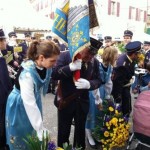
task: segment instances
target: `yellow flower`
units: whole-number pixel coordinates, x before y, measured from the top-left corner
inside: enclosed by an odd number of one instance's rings
[[[115,116],[114,119],[113,117],[111,121],[113,125],[117,125],[118,120]]]
[[[108,137],[109,136],[109,132],[107,131],[105,131],[104,134],[105,137]]]
[[[114,110],[114,108],[113,107],[109,107],[109,111],[113,112]]]
[[[107,150],[107,148],[103,148],[103,150]]]
[[[103,53],[104,49],[99,49],[98,51],[98,55],[100,55],[100,57]]]
[[[115,114],[118,115],[119,114],[117,109],[116,111],[115,109]]]
[[[107,121],[106,124],[107,128],[109,125],[109,123]]]
[[[59,147],[57,147],[56,150],[65,150],[63,148]]]

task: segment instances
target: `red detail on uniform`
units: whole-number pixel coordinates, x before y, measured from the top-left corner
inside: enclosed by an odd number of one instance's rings
[[[80,70],[78,70],[74,72],[74,80],[77,81],[80,77]],[[78,53],[75,57],[74,60],[79,59],[81,59],[81,54]]]

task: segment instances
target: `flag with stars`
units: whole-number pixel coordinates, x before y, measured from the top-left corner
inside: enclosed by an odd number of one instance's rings
[[[80,57],[79,52],[80,52],[86,47],[90,46],[90,35],[89,37],[90,32],[90,28],[94,27],[98,24],[96,23],[97,19],[96,16],[93,16],[97,14],[92,12],[96,11],[93,8],[94,5],[93,0],[80,0],[82,1],[76,0],[61,0],[60,4],[61,5],[57,7],[55,13],[55,17],[53,26],[52,31],[61,38],[68,44],[70,55],[73,61],[78,58]],[[90,13],[91,15],[88,14]]]
[[[55,18],[53,26],[52,31],[64,40],[68,45],[71,57],[73,61],[75,57],[81,50],[90,45],[90,41],[89,30],[90,26],[89,11],[89,4],[91,4],[91,0],[73,1],[75,0],[62,0],[62,2],[58,8],[56,8],[55,14]]]

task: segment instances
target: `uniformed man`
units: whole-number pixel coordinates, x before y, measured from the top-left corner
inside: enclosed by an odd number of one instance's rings
[[[21,59],[18,52],[15,51],[15,47],[18,47],[17,38],[17,36],[15,32],[11,32],[8,34],[9,38],[7,49],[8,51],[12,50],[13,52],[14,60],[14,62],[15,60],[14,65],[16,68],[19,67],[19,66]]]
[[[136,61],[138,58],[138,54],[141,49],[141,42],[137,41],[135,41],[127,44],[125,48],[126,48],[126,53],[120,55],[117,61],[117,65],[115,69],[114,68],[114,73],[112,81],[113,81],[113,87],[112,94],[116,103],[121,103],[122,105],[122,109],[123,115],[125,115],[129,116],[129,115],[131,111],[131,98],[130,89],[132,82],[131,83],[132,76],[134,76],[135,67]]]
[[[18,46],[17,41],[17,36],[15,32],[11,32],[8,34],[9,38],[8,45],[11,46]]]
[[[26,58],[26,55],[28,47],[29,47],[32,40],[31,37],[31,33],[30,32],[26,32],[24,33],[25,39],[25,41],[18,45],[22,47],[22,51],[21,56],[24,58],[22,59]]]
[[[74,147],[82,147],[82,150],[86,149],[85,148],[85,125],[87,114],[89,110],[89,96],[88,91],[91,90],[97,89],[100,85],[101,84],[101,80],[99,70],[99,64],[98,60],[94,57],[97,53],[98,50],[102,44],[102,43],[92,38],[91,37],[90,43],[91,41],[91,46],[87,47],[80,52],[81,55],[81,59],[77,59],[76,61],[72,62],[69,52],[69,51],[62,52],[54,69],[52,73],[52,78],[59,81],[57,92],[55,99],[55,104],[58,108],[58,146],[61,147],[63,146],[63,143],[67,142],[69,143],[70,130],[71,128],[72,120],[74,119],[75,124],[74,143]],[[82,77],[75,82],[74,82],[73,78],[73,74],[75,70],[80,70],[81,76],[79,77]],[[81,61],[82,58],[82,63]]]
[[[143,48],[144,52],[142,53],[146,54],[149,49],[150,51],[150,41],[144,41],[143,44]]]
[[[123,42],[125,46],[130,42],[132,41],[133,33],[133,32],[129,30],[125,30],[124,33],[123,38],[124,38]]]
[[[2,49],[6,49],[6,38],[4,33],[2,29],[0,29],[0,150],[7,150],[8,148],[8,146],[6,144],[5,127],[5,113],[7,98],[10,91],[12,89],[9,76],[6,63],[5,59],[4,59],[2,54],[1,51]]]
[[[109,46],[113,45],[112,44],[112,37],[110,36],[105,36],[104,39],[104,47]]]
[[[118,45],[118,47],[121,53],[124,53],[126,51],[125,47],[128,43],[132,41],[133,33],[133,32],[129,30],[125,30],[124,33],[123,38],[123,42],[122,43]]]
[[[150,42],[148,41],[144,41],[144,43],[143,47],[145,51],[145,55],[144,64],[144,68],[146,68],[146,65],[149,61],[150,63]]]

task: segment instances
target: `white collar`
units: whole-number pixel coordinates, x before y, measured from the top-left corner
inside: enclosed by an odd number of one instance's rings
[[[40,71],[41,70],[45,69],[36,65],[36,69],[37,67]]]

